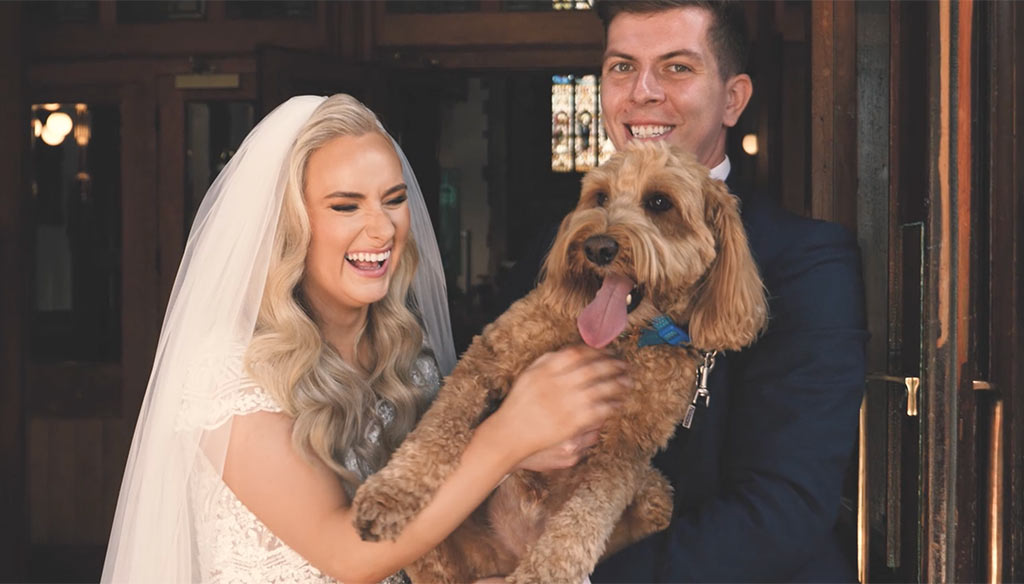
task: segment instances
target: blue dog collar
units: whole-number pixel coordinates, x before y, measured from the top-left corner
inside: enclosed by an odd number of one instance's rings
[[[660,315],[651,320],[652,329],[644,329],[641,334],[638,340],[638,347],[642,347],[661,344],[668,344],[672,346],[688,345],[692,342],[688,332],[675,324],[671,319],[664,315]]]

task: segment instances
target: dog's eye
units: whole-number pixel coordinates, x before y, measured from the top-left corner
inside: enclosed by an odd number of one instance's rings
[[[606,205],[608,197],[606,193],[598,191],[595,195],[595,201],[598,207],[603,207]]]
[[[669,196],[663,193],[656,192],[646,198],[645,203],[646,208],[652,211],[660,213],[671,209],[673,205]]]

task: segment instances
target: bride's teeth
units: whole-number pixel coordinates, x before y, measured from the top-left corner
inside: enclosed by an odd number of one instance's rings
[[[626,305],[629,306],[632,302],[632,295],[631,293],[626,295]]]
[[[648,138],[661,136],[669,131],[673,127],[664,125],[640,125],[636,126],[630,126],[630,130],[633,136],[637,138]]]
[[[351,253],[346,255],[346,259],[351,261],[366,262],[382,262],[386,260],[390,257],[390,250],[380,253],[365,253],[367,252]]]

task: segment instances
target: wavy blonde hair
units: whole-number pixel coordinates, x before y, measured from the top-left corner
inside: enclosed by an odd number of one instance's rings
[[[368,376],[343,360],[324,338],[302,289],[311,230],[303,195],[307,163],[312,153],[335,138],[383,132],[375,115],[359,101],[341,93],[327,99],[315,111],[299,133],[289,155],[287,183],[278,222],[266,284],[259,311],[254,336],[246,352],[246,366],[250,375],[268,391],[285,412],[294,418],[292,441],[298,450],[323,462],[336,473],[350,495],[364,478],[345,467],[344,460],[349,450],[372,470],[379,469],[411,429],[427,404],[423,393],[413,385],[410,370],[423,349],[422,329],[406,301],[418,260],[418,252],[411,234],[395,266],[387,296],[369,306],[366,322],[356,339],[356,354],[369,355]],[[393,405],[394,419],[385,425],[378,407],[380,399]],[[375,423],[381,428],[378,441],[367,440],[367,433]]]

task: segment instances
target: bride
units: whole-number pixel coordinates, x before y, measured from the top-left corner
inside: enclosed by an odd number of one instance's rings
[[[581,346],[543,356],[523,373],[498,411],[479,425],[459,467],[425,510],[393,542],[367,543],[358,538],[349,504],[360,483],[383,464],[423,413],[454,361],[440,258],[421,192],[404,156],[369,109],[348,95],[326,98],[306,96],[289,99],[256,126],[207,193],[192,229],[167,310],[152,371],[125,472],[101,581],[106,582],[239,582],[402,581],[401,568],[437,545],[479,505],[506,474],[518,468],[546,470],[574,465],[629,384],[621,363]]]

